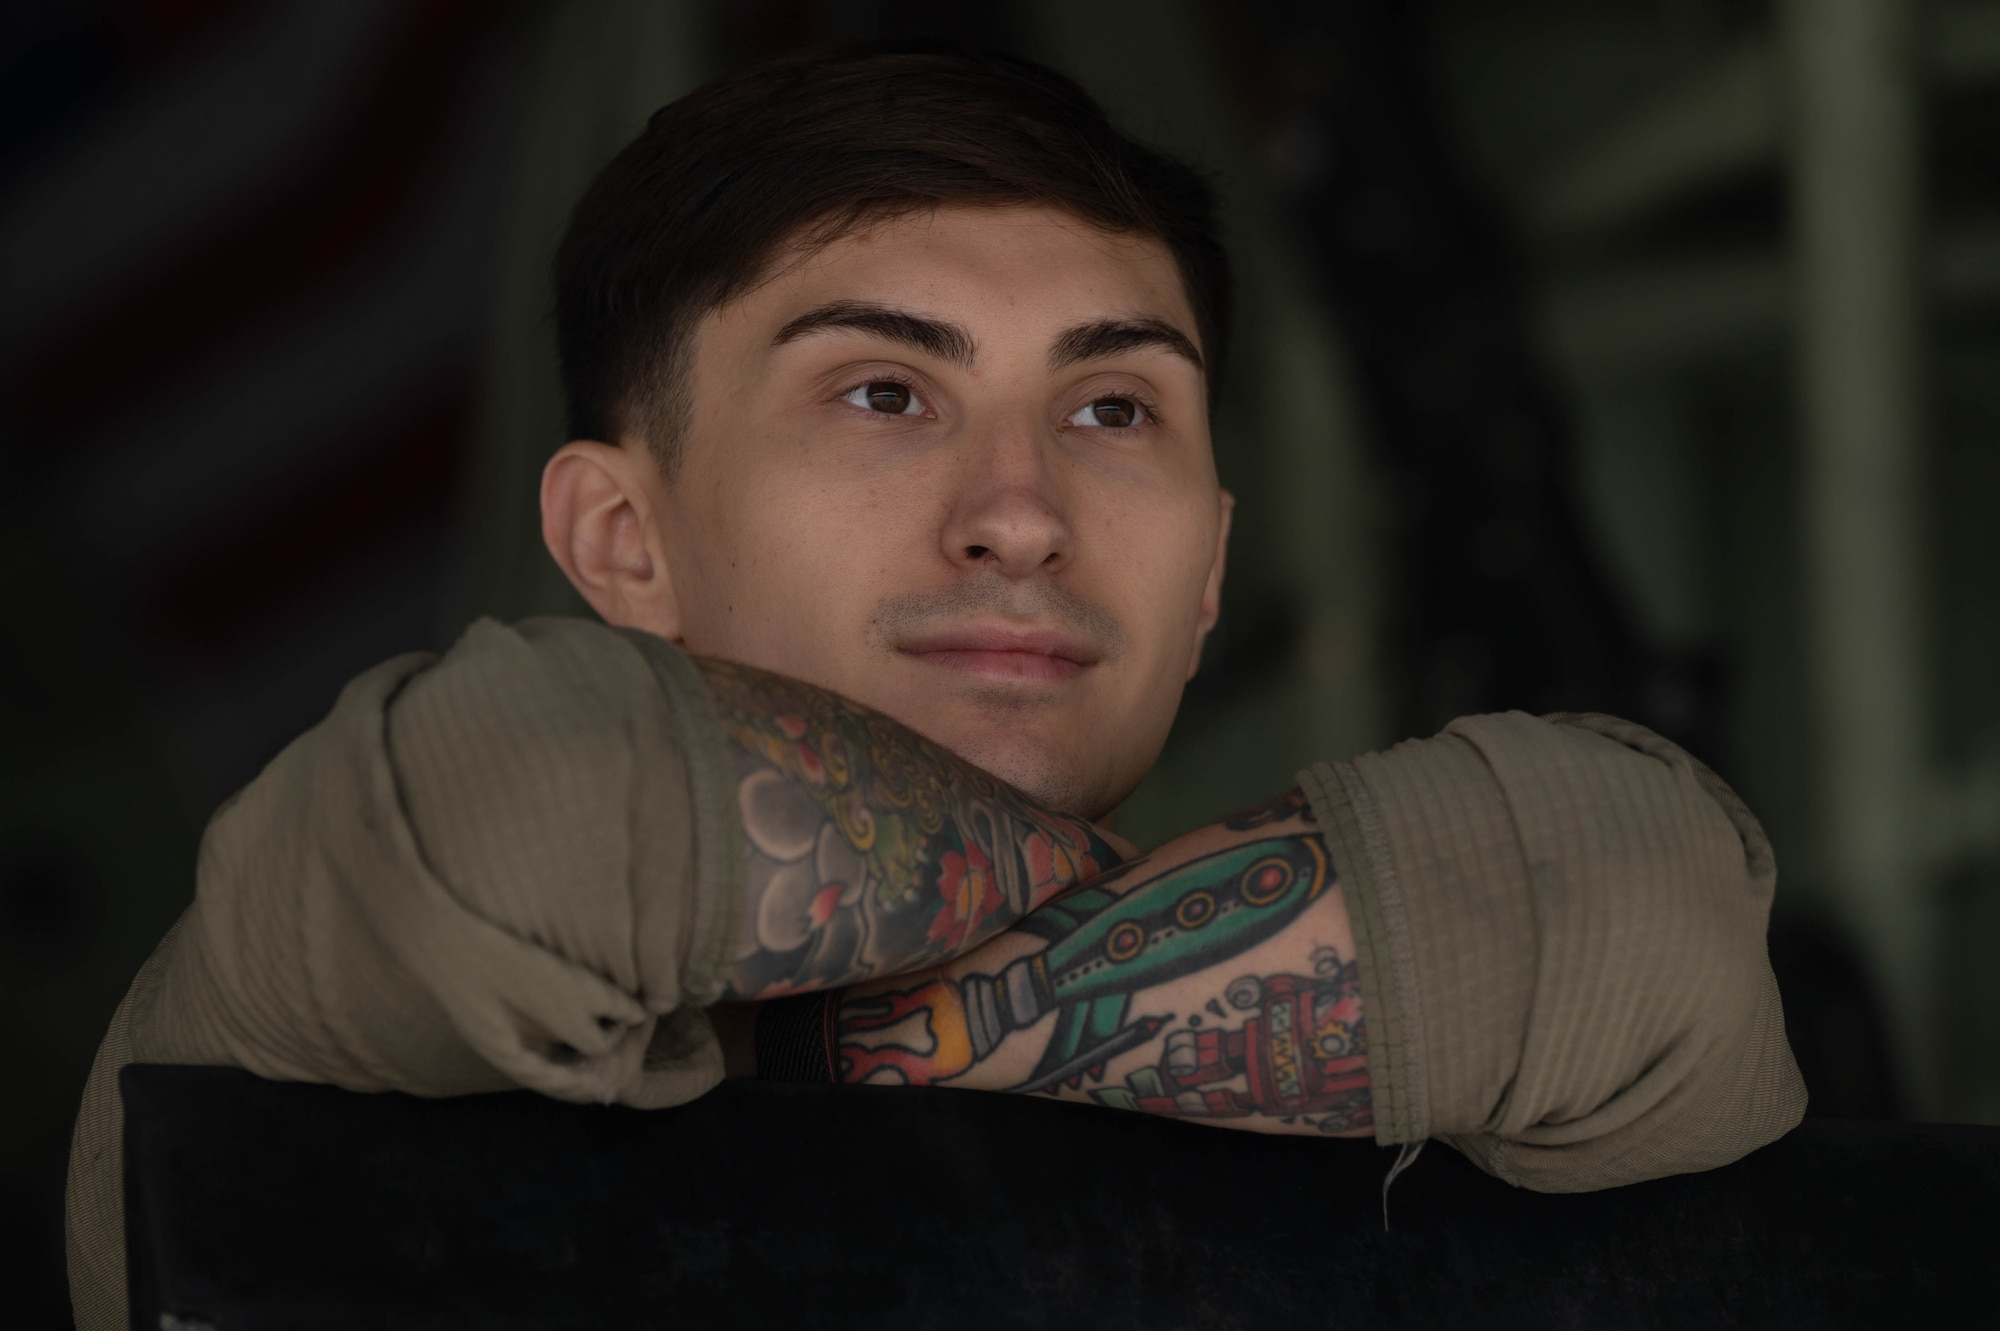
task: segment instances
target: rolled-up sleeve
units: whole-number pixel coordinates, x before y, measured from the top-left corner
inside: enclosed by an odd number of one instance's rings
[[[1498,1178],[1546,1192],[1583,1191],[1723,1165],[1782,1135],[1802,1118],[1806,1094],[1788,1045],[1764,942],[1776,871],[1766,834],[1730,787],[1676,745],[1633,723],[1602,716],[1506,714],[1459,719],[1438,736],[1301,774],[1347,893],[1367,1014],[1378,1139],[1391,1144],[1441,1138]]]
[[[139,1061],[230,1065],[269,1077],[436,1096],[525,1087],[570,1100],[661,1106],[696,1098],[722,1078],[721,1054],[702,1008],[719,997],[740,910],[742,853],[727,756],[709,692],[691,662],[660,638],[580,620],[530,620],[511,627],[481,619],[443,657],[418,653],[388,661],[351,681],[326,719],[289,747],[214,817],[202,841],[195,900],[131,986],[92,1068],[72,1147],[67,1215],[72,1292],[80,1327],[118,1326],[125,1320],[118,1068]]]

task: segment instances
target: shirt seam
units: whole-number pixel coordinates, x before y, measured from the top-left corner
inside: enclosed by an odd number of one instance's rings
[[[1298,775],[1335,852],[1336,868],[1343,876],[1364,990],[1364,1019],[1380,1033],[1370,1042],[1371,1095],[1376,1105],[1376,1140],[1387,1145],[1421,1140],[1430,1135],[1423,1010],[1415,981],[1415,955],[1386,830],[1367,788],[1351,763],[1321,764]]]

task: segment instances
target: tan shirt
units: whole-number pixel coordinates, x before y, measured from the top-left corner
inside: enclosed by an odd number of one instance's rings
[[[1724,1165],[1789,1131],[1803,1117],[1807,1095],[1789,1046],[1765,943],[1776,865],[1764,831],[1733,791],[1700,762],[1649,729],[1611,717],[1568,714],[1539,719],[1516,712],[1458,719],[1436,737],[1300,774],[1342,881],[1356,939],[1377,1140],[1390,1144],[1441,1138],[1493,1175],[1544,1192],[1586,1191]]]
[[[663,1107],[698,1097],[722,1078],[722,1057],[702,1008],[719,997],[738,923],[743,859],[731,768],[708,692],[693,664],[661,639],[582,620],[475,623],[447,656],[400,656],[354,679],[322,722],[295,742],[214,817],[203,839],[194,902],[145,965],[117,1011],[91,1071],[73,1140],[66,1210],[72,1303],[83,1331],[125,1325],[119,1068],[132,1061],[232,1065],[268,1077],[437,1096],[526,1087],[565,1099]]]
[[[218,812],[203,839],[195,901],[142,969],[116,1013],[91,1072],[73,1140],[68,1193],[68,1254],[73,1302],[82,1331],[125,1322],[119,1069],[131,1061],[232,1065],[269,1077],[436,1096],[526,1087],[565,1099],[660,1107],[699,1097],[722,1077],[721,1054],[702,1008],[716,1000],[740,925],[742,852],[730,763],[712,701],[691,662],[660,639],[583,620],[477,622],[448,654],[397,657],[352,681],[329,714]],[[1360,959],[1379,1138],[1389,1143],[1441,1136],[1500,1178],[1549,1191],[1582,1190],[1724,1163],[1790,1129],[1804,1110],[1762,944],[1774,875],[1761,830],[1719,780],[1656,735],[1603,717],[1550,722],[1510,714],[1461,720],[1440,737],[1302,774],[1348,895]]]

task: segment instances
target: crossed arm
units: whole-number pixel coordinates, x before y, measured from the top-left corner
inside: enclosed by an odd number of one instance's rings
[[[740,666],[702,661],[736,759],[747,859],[746,915],[726,997],[741,1001],[844,986],[835,1019],[841,1079],[1033,1092],[1259,1130],[1365,1135],[1372,1125],[1365,1034],[1351,928],[1327,850],[1297,790],[1123,863],[1119,849],[1086,822],[1050,812],[899,724],[828,692]],[[742,1010],[716,1010],[726,1043],[741,1043],[748,1022]]]
[[[713,1056],[675,984],[684,890],[711,905],[732,831],[675,779],[713,781],[713,759],[731,760],[748,843],[745,903],[714,1024],[766,997],[845,988],[835,1023],[846,1077],[1055,1094],[1241,1126],[1448,1140],[1483,1169],[1544,1192],[1589,1190],[1724,1164],[1796,1125],[1806,1106],[1763,945],[1775,870],[1763,830],[1725,785],[1666,740],[1611,718],[1466,717],[1435,738],[1328,770],[1348,800],[1330,815],[1398,813],[1358,849],[1352,826],[1316,828],[1297,793],[1137,858],[1081,821],[1049,812],[894,723],[824,692],[751,669],[696,662],[728,735],[719,752],[683,657],[647,638],[582,621],[534,620],[512,629],[481,620],[442,661],[400,656],[351,682],[330,713],[215,815],[203,840],[199,897],[121,1004],[89,1079],[72,1158],[71,1262],[80,1307],[123,1307],[117,1070],[131,1059],[236,1065],[270,1076],[442,1096],[527,1086],[570,1100],[674,1104],[710,1084]],[[1325,848],[1337,838],[1381,964],[1363,1013],[1348,906]],[[1396,933],[1386,934],[1381,873],[1399,868]],[[713,949],[722,923],[697,910],[685,936]],[[715,1001],[715,954],[701,952],[700,1002]],[[669,762],[653,752],[664,733],[702,761]],[[681,801],[643,829],[649,799]],[[1412,1029],[1446,1037],[1416,1049]]]

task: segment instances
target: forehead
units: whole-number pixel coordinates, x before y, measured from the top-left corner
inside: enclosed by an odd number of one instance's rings
[[[1029,340],[1092,318],[1143,316],[1165,319],[1198,343],[1196,325],[1179,270],[1167,245],[1149,236],[1110,233],[1053,207],[945,207],[870,220],[819,244],[793,243],[774,261],[759,284],[709,317],[716,330],[747,334],[776,329],[805,309],[834,300],[863,299],[896,304],[965,322],[986,343],[1011,332]]]

